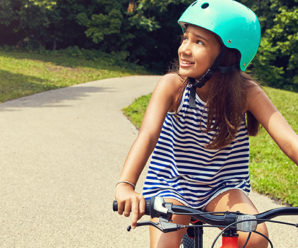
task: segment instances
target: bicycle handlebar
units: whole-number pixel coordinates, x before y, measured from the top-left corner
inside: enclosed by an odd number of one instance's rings
[[[151,203],[151,198],[150,200],[145,200],[146,204],[145,202],[145,215],[147,215],[151,216],[151,209],[152,207],[150,206],[153,206],[152,202],[154,202],[154,201],[153,199]],[[118,211],[118,204],[116,200],[114,200],[113,203],[113,211],[116,211],[114,212]]]
[[[179,215],[186,214],[208,224],[220,226],[225,227],[231,225],[231,228],[234,228],[239,231],[250,232],[256,230],[256,226],[261,223],[269,220],[278,216],[291,215],[298,215],[298,207],[286,207],[273,209],[254,215],[249,215],[238,212],[226,212],[219,214],[214,213],[210,212],[206,212],[188,207],[165,202],[163,198],[159,197],[154,197],[149,200],[146,200],[145,215],[149,215],[153,218],[155,217],[159,217],[163,219],[170,220],[173,214]],[[118,212],[118,205],[115,200],[113,203],[113,210]],[[172,230],[165,230],[167,227],[158,228],[165,232],[172,231],[173,227],[168,227],[168,228]],[[152,224],[151,222],[146,224]]]

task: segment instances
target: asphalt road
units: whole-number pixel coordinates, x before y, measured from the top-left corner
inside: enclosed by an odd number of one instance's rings
[[[152,91],[158,80],[158,76],[135,76],[130,77],[101,80],[67,88],[49,91],[0,104],[0,128],[1,132],[0,145],[0,247],[7,248],[17,247],[21,248],[76,247],[148,247],[148,233],[147,228],[141,227],[128,233],[126,230],[129,220],[112,212],[112,202],[114,198],[114,187],[117,180],[124,160],[129,148],[137,134],[136,128],[123,116],[121,109],[129,104],[136,98]],[[279,248],[293,248],[298,246],[298,229],[277,225],[269,225],[273,244]],[[260,211],[281,206],[268,198],[252,192],[251,196]],[[210,238],[219,232],[217,230],[206,230],[206,247],[210,247]],[[283,219],[298,223],[298,217],[288,217]],[[144,177],[143,173],[138,185],[140,191]]]

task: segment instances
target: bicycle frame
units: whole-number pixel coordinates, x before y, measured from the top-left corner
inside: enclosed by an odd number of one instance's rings
[[[238,248],[238,237],[223,237],[222,240],[222,244],[221,248]]]
[[[196,248],[203,248],[203,223],[199,221],[196,221],[194,227],[189,227],[186,235],[193,237],[193,247]],[[228,229],[222,236],[222,244],[221,248],[238,248],[238,235],[236,231],[237,230],[232,231]],[[191,235],[189,234],[191,229],[193,230],[193,235]]]
[[[193,230],[193,240],[194,238],[193,244],[194,242],[193,247],[196,248],[203,248],[203,223],[199,221],[198,221],[194,224],[198,225],[198,227],[194,227]],[[189,235],[189,233],[188,233],[190,229],[190,226],[187,230],[187,235]]]

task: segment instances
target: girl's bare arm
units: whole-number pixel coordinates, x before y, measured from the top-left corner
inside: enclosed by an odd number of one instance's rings
[[[176,98],[178,90],[181,85],[181,81],[177,74],[167,74],[161,78],[154,90],[146,111],[139,133],[128,154],[122,170],[119,181],[128,181],[134,184],[136,184],[141,173],[158,140],[165,116],[173,104]],[[116,191],[116,199],[118,202],[118,211],[121,215],[124,211],[124,216],[129,216],[132,212],[132,226],[134,227],[139,217],[143,215],[145,206],[144,198],[140,194],[136,193],[131,185],[122,183],[122,184],[117,185]]]
[[[290,126],[281,114],[275,107],[271,101],[262,89],[259,86],[255,85],[249,89],[248,94],[248,109],[263,126],[274,140],[283,152],[293,161],[298,165],[298,136]]]

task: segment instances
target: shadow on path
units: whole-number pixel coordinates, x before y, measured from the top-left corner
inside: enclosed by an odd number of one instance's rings
[[[70,102],[69,101],[77,100],[81,100],[82,98],[90,96],[90,94],[96,94],[106,92],[113,92],[112,87],[100,87],[89,86],[86,84],[77,85],[72,87],[62,88],[52,90],[39,93],[32,95],[26,96],[18,99],[6,101],[5,103],[0,104],[0,111],[16,111],[20,108],[25,108],[53,107],[57,108],[58,107],[65,107],[69,106]]]

